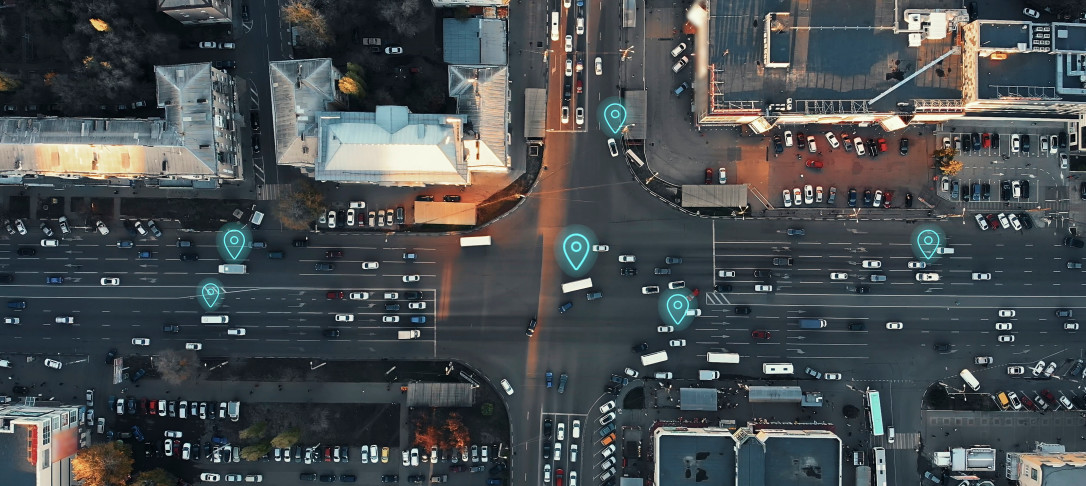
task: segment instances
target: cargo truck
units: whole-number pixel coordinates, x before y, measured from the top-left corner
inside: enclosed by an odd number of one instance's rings
[[[402,330],[398,331],[398,339],[402,340],[406,340],[418,338],[421,334],[420,330],[416,329],[410,330]]]
[[[220,264],[218,269],[220,274],[243,274],[247,273],[247,266],[243,264]]]
[[[699,370],[699,379],[704,381],[713,380],[719,379],[720,375],[719,371],[713,370]]]
[[[802,329],[816,329],[825,328],[827,325],[827,321],[824,319],[799,319],[799,327]]]
[[[660,363],[668,360],[668,356],[665,350],[652,353],[641,356],[641,359],[643,366],[648,366]]]

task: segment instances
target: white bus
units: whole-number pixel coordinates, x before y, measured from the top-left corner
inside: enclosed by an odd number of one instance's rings
[[[791,363],[763,363],[762,367],[764,374],[793,374],[794,368]]]
[[[559,30],[559,26],[560,16],[559,12],[555,11],[551,13],[551,41],[558,41],[560,33]]]
[[[884,448],[880,447],[875,447],[874,450],[875,459],[874,463],[875,473],[875,486],[887,486],[887,474],[886,453]]]
[[[665,350],[656,352],[641,356],[641,359],[643,366],[647,366],[660,363],[668,360],[668,356]]]
[[[980,383],[968,369],[964,369],[960,372],[960,376],[970,388],[974,391],[978,391],[980,387]]]
[[[562,292],[567,293],[579,290],[587,289],[593,286],[592,278],[587,278],[579,280],[562,284]]]
[[[247,273],[247,266],[243,264],[219,264],[219,273],[226,274],[243,274]]]
[[[472,237],[461,237],[460,242],[461,247],[478,246],[490,246],[492,243],[490,236],[476,236]]]
[[[738,353],[722,352],[707,352],[707,361],[713,363],[739,363],[740,357]]]

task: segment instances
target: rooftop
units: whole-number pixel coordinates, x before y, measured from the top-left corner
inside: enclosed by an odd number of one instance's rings
[[[317,157],[318,112],[326,111],[337,99],[337,80],[343,76],[333,66],[330,58],[276,61],[270,63],[271,104],[274,123],[275,157],[278,164],[312,167]]]

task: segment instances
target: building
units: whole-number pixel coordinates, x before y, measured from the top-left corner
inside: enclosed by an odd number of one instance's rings
[[[312,176],[317,156],[318,113],[330,110],[341,101],[341,94],[338,90],[337,81],[344,76],[333,66],[330,58],[276,61],[270,63],[271,106],[274,123],[275,156],[277,164],[296,167],[303,172]]]
[[[1066,122],[1070,133],[1076,134],[1086,116],[1086,24],[975,20],[965,8],[937,9],[908,9],[888,0],[879,0],[869,24],[848,25],[848,18],[812,16],[812,10],[769,12],[753,22],[743,18],[738,5],[722,0],[696,0],[687,12],[688,25],[694,29],[686,75],[693,75],[695,121],[699,125],[745,125],[758,134],[782,124],[879,124],[885,131],[900,130],[912,123],[935,124],[978,114]],[[842,52],[838,46],[863,44],[865,48]],[[1076,136],[1072,136],[1071,150],[1079,149]]]
[[[227,0],[157,0],[157,10],[188,26],[207,24],[228,24],[232,22],[231,15],[231,1]]]
[[[67,486],[71,484],[72,467],[71,462],[79,448],[80,442],[79,406],[59,405],[47,405],[6,404],[0,407],[0,473],[4,478],[4,486]]]
[[[80,180],[85,183],[100,181],[129,184],[138,181],[149,186],[176,187],[217,187],[220,180],[241,179],[240,148],[236,134],[236,96],[234,78],[206,63],[155,67],[158,108],[164,109],[164,118],[138,119],[30,117],[0,118],[0,183],[19,184],[46,177]]]
[[[506,172],[511,164],[507,149],[507,142],[510,138],[508,117],[509,109],[509,96],[508,68],[503,66],[485,67],[449,66],[449,94],[456,99],[457,113],[466,117],[465,134],[465,147],[469,161],[469,170],[474,171]]]
[[[444,8],[465,6],[466,7],[507,7],[509,2],[508,0],[432,0],[433,5],[437,8]]]
[[[443,51],[444,61],[451,66],[504,66],[508,65],[506,24],[504,20],[497,19],[473,18],[462,20],[447,17],[443,22]]]
[[[815,486],[840,486],[842,482],[841,440],[835,435],[827,430],[792,430],[748,427],[737,429],[734,433],[725,428],[658,427],[653,430],[654,484],[680,485],[711,484],[722,486],[756,485],[781,486],[800,484]]]
[[[1038,443],[1033,452],[1008,452],[1006,456],[1005,471],[1005,477],[1010,480],[1015,481],[1021,486],[1074,486],[1086,484],[1086,452],[1066,452],[1064,446],[1057,444],[1048,444]]]

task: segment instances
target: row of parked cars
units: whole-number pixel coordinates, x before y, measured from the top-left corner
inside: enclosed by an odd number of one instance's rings
[[[824,133],[828,147],[834,149],[843,147],[846,152],[855,151],[857,156],[869,155],[873,158],[877,158],[881,153],[889,151],[888,144],[885,138],[869,138],[865,140],[860,136],[850,137],[848,133],[842,132],[840,139],[832,132],[828,131]],[[785,148],[795,145],[800,151],[806,149],[811,153],[819,153],[818,142],[814,135],[806,135],[802,132],[797,132],[795,138],[790,130],[784,132],[783,137],[779,135],[774,136],[773,140],[775,153],[782,154]],[[899,141],[899,154],[903,156],[907,155],[909,150],[909,138],[902,137]]]
[[[803,188],[785,189],[781,192],[785,209],[794,206],[798,207],[804,204],[810,205],[824,202],[828,205],[832,206],[836,204],[837,188],[831,185],[827,194],[821,186],[813,186],[809,184]],[[891,208],[895,192],[890,190],[884,191],[880,189],[865,189],[863,193],[862,207]],[[847,207],[857,207],[861,205],[858,190],[850,187],[847,194]],[[906,193],[904,200],[904,208],[911,208],[913,204],[913,197],[912,193]]]
[[[946,177],[942,177],[941,188],[944,192],[948,192],[952,201],[973,202],[992,200],[991,184],[982,181],[961,183],[956,179],[951,180]],[[1000,185],[1000,201],[1017,201],[1028,200],[1030,196],[1030,184],[1028,180],[1001,180]]]
[[[943,138],[943,146],[947,149],[953,149],[959,152],[979,151],[984,148],[989,148],[997,150],[1000,148],[1000,138],[998,133],[981,133],[973,132],[953,136],[953,140],[948,136]],[[1040,143],[1040,153],[1058,154],[1059,150],[1068,148],[1068,137],[1066,132],[1061,132],[1056,135],[1042,135],[1038,136]],[[1027,134],[1011,134],[1011,153],[1026,152],[1031,151],[1031,136]]]

